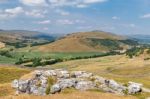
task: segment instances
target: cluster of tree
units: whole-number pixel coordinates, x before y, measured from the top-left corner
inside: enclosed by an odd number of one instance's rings
[[[14,63],[17,65],[24,64],[22,63],[32,62],[34,60],[32,59],[25,59],[22,57],[21,57]]]
[[[129,39],[125,39],[127,40],[119,40],[119,41],[128,45],[135,46],[139,45],[138,41]]]
[[[18,48],[27,47],[29,45],[24,42],[17,42],[13,43],[9,42],[5,42],[7,46],[8,45],[16,47],[14,48]]]
[[[6,42],[5,41],[6,45],[14,46],[16,48],[20,48],[27,47],[30,43],[30,46],[35,46],[47,44],[52,42],[54,41],[46,41],[40,42],[36,42],[25,40],[21,41],[15,42]]]
[[[36,67],[40,66],[51,65],[56,63],[64,61],[61,59],[53,59],[42,61],[42,59],[40,58],[34,58],[32,62],[32,64],[25,65],[25,66],[30,67]]]
[[[93,43],[91,43],[93,47],[94,46],[98,46],[96,45],[101,46],[102,45],[107,47],[113,50],[122,49],[120,46],[120,42],[116,40],[104,39],[90,39],[92,38],[88,39],[91,40],[89,41]]]
[[[48,44],[52,42],[53,41],[49,41],[45,42],[40,42],[42,43],[35,42],[31,44],[31,47],[36,46]]]
[[[126,51],[126,55],[130,57],[131,58],[133,58],[135,56],[139,56],[137,55],[143,54],[145,48],[143,47],[134,47]]]
[[[12,58],[12,56],[8,50],[2,50],[4,51],[0,51],[0,55],[3,56],[7,57]]]
[[[40,66],[50,65],[60,62],[71,60],[84,59],[93,58],[106,56],[110,55],[114,55],[119,54],[119,53],[111,51],[112,52],[106,53],[104,53],[100,55],[101,54],[97,55],[86,56],[82,56],[67,58],[61,58],[51,59],[50,57],[46,58],[42,58],[44,59],[40,58],[27,59],[19,58],[19,59],[16,63],[17,65],[29,62],[31,62],[33,63],[25,66],[31,67],[35,67]]]
[[[150,54],[150,48],[148,48],[147,53],[148,54]]]

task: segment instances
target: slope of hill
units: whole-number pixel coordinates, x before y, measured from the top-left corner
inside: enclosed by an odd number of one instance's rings
[[[36,47],[35,46],[32,50],[44,51],[49,52],[106,52],[112,50],[119,50],[126,49],[133,45],[136,45],[137,43],[136,41],[130,40],[125,37],[109,33],[101,31],[94,31],[90,32],[83,32],[75,33],[67,35],[52,43]]]
[[[54,37],[50,36],[50,35],[34,31],[18,30],[1,30],[0,33],[0,42],[2,42],[6,44],[7,45],[13,46],[17,48],[29,46],[28,45],[34,46],[37,45],[39,45],[43,44],[48,43],[54,40]]]

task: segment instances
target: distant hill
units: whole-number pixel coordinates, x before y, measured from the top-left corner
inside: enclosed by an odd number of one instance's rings
[[[54,40],[55,39],[54,37],[47,34],[34,31],[18,30],[0,30],[0,42],[2,42],[6,44],[7,45],[13,46],[17,48],[29,46],[28,45],[34,46],[37,45],[40,45],[48,43]]]
[[[145,44],[150,44],[150,35],[146,35],[138,34],[136,35],[130,35],[129,37],[136,40],[140,43]]]
[[[49,44],[43,45],[41,46],[33,47],[32,50],[44,51],[49,52],[105,52],[113,50],[118,50],[127,49],[134,45],[139,44],[136,41],[132,40],[129,39],[123,36],[117,35],[111,33],[100,31],[92,31],[90,32],[81,32],[69,34],[63,37],[56,41]]]

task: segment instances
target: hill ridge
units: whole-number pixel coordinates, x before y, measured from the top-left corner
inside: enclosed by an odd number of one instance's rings
[[[129,47],[129,44],[127,44],[121,41],[125,41],[129,38],[127,38],[123,36],[118,35],[106,32],[102,32],[93,31],[89,32],[80,32],[69,34],[65,35],[67,36],[62,37],[54,42],[50,43],[45,45],[39,46],[32,48],[33,51],[38,50],[38,51],[51,52],[106,52],[111,50],[116,49],[116,50],[121,48],[121,46],[124,49],[127,49],[123,47]]]

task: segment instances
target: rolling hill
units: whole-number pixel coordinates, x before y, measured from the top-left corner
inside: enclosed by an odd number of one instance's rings
[[[0,30],[0,42],[2,42],[6,44],[7,45],[17,47],[15,48],[25,47],[29,45],[33,46],[37,45],[41,45],[47,43],[48,43],[54,40],[55,38],[47,34],[42,33],[34,31],[18,30]]]
[[[139,41],[139,43],[144,44],[150,44],[150,35],[142,34],[139,34],[135,35],[129,35],[130,38],[135,39]]]
[[[54,42],[45,45],[34,47],[32,49],[33,51],[37,51],[52,52],[105,52],[113,50],[118,50],[127,49],[134,45],[135,45],[139,44],[135,41],[133,40],[131,40],[123,36],[117,35],[111,33],[100,31],[92,31],[90,32],[82,32],[69,34],[59,39]]]

